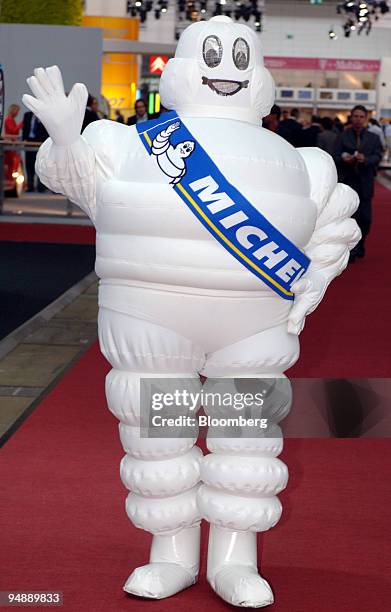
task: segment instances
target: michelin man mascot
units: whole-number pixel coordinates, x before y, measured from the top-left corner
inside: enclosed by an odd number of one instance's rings
[[[299,358],[299,336],[307,314],[318,306],[330,281],[346,267],[350,249],[359,241],[359,229],[351,217],[359,202],[351,188],[338,183],[332,157],[317,148],[296,149],[275,134],[260,127],[262,117],[268,114],[274,98],[273,79],[263,65],[262,50],[255,32],[223,15],[187,27],[162,75],[160,89],[162,102],[169,111],[157,119],[130,127],[106,120],[91,123],[80,136],[87,96],[86,86],[77,83],[66,97],[59,67],[39,68],[27,81],[34,96],[24,95],[24,103],[43,122],[50,136],[39,150],[36,168],[41,181],[55,192],[63,194],[85,211],[96,227],[96,271],[99,278],[99,336],[101,349],[112,368],[105,381],[108,406],[119,420],[119,432],[125,455],[121,463],[121,479],[129,491],[125,508],[133,524],[153,534],[149,563],[132,571],[123,590],[145,598],[167,598],[195,583],[198,575],[201,518],[210,522],[207,579],[213,590],[230,605],[261,608],[274,602],[271,587],[257,572],[257,533],[271,529],[281,517],[281,504],[277,496],[287,483],[287,468],[279,458],[282,442],[278,423],[289,411],[290,397],[277,392],[285,371]],[[207,437],[208,454],[204,456],[196,443],[196,434],[185,437],[143,437],[140,433],[140,380],[145,378],[190,379],[194,388],[201,389],[201,376],[216,381],[227,379],[255,381],[275,380],[268,390],[274,425],[267,436]]]

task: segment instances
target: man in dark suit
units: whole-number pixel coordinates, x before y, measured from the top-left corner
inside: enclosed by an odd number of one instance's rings
[[[99,110],[99,100],[90,94],[88,94],[86,109],[81,131],[83,132],[86,127],[91,123],[95,121],[100,120],[101,118],[98,112]]]
[[[135,102],[135,115],[129,117],[127,121],[127,125],[135,125],[158,117],[160,114],[148,114],[146,104],[143,99],[140,99]]]
[[[297,108],[292,109],[289,117],[280,121],[278,128],[277,133],[295,147],[301,146],[302,125],[299,123],[298,119],[300,114]]]
[[[368,131],[367,126],[368,111],[364,106],[358,105],[353,108],[351,115],[351,126],[344,131],[338,138],[334,155],[335,161],[338,169],[339,181],[352,187],[359,194],[360,202],[357,212],[353,215],[362,231],[362,238],[358,244],[351,253],[350,261],[354,261],[358,257],[365,257],[365,242],[370,230],[372,218],[372,201],[374,189],[374,183],[377,167],[382,157],[382,146],[378,136]]]
[[[31,111],[24,113],[22,135],[23,140],[40,143],[45,141],[48,137],[48,134],[42,123],[39,120]],[[35,163],[37,151],[27,150],[25,152],[25,158],[27,178],[27,191],[34,191],[35,189],[34,181],[35,177]],[[44,186],[37,177],[37,189],[41,192],[46,190]]]
[[[318,146],[318,138],[321,131],[321,119],[317,116],[312,114],[311,124],[301,130],[300,139],[300,147],[314,147]]]

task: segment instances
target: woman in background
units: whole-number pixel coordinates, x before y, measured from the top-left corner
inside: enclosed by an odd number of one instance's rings
[[[19,136],[19,133],[23,125],[23,120],[17,124],[16,119],[17,115],[19,114],[20,108],[17,104],[11,104],[9,108],[7,117],[5,118],[4,125],[4,134],[6,138],[10,137],[14,138]]]
[[[8,114],[4,122],[4,136],[6,140],[16,140],[19,136],[20,131],[23,125],[23,120],[17,123],[16,118],[21,108],[16,104],[11,104],[8,111]],[[5,176],[7,180],[12,181],[12,177],[15,172],[17,172],[21,161],[21,158],[18,152],[14,150],[10,150],[4,149]]]

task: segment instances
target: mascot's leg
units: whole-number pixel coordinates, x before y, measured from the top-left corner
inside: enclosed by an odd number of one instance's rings
[[[172,595],[194,583],[198,575],[200,516],[196,501],[199,479],[200,449],[194,446],[198,432],[192,432],[192,437],[142,437],[140,425],[140,380],[144,378],[160,378],[169,382],[171,378],[188,379],[192,391],[199,391],[201,385],[198,374],[205,360],[201,349],[169,329],[103,308],[99,311],[99,336],[102,353],[113,367],[106,379],[106,394],[109,408],[120,421],[120,437],[126,454],[121,463],[121,480],[130,491],[126,503],[127,514],[135,525],[153,534],[153,540],[149,564],[138,568],[130,575],[124,587],[125,591],[140,596],[158,599]]]
[[[298,341],[296,336],[286,334],[285,327],[275,327],[210,354],[202,371],[205,376],[226,378],[214,381],[212,377],[204,384],[204,398],[207,391],[215,393],[234,388],[240,395],[250,392],[254,396],[256,392],[262,394],[263,404],[242,410],[220,409],[219,416],[241,414],[246,417],[268,419],[267,429],[247,427],[229,437],[225,431],[220,438],[218,429],[209,429],[207,445],[211,453],[203,458],[201,466],[201,479],[204,483],[198,491],[198,503],[203,517],[211,523],[208,556],[208,580],[215,592],[230,604],[247,607],[264,607],[274,602],[273,592],[267,582],[257,572],[257,532],[267,530],[275,525],[280,518],[282,507],[277,495],[286,486],[288,477],[287,468],[277,457],[283,449],[281,431],[277,423],[285,417],[289,411],[291,402],[291,390],[289,380],[281,373],[298,358]],[[216,415],[219,410],[208,405],[203,407],[208,415]]]

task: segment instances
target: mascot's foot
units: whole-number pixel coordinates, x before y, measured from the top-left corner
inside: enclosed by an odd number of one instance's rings
[[[173,535],[155,535],[153,538],[150,557],[150,563],[135,569],[126,582],[123,588],[128,593],[142,597],[156,599],[160,599],[171,596],[192,585],[196,582],[198,576],[200,545],[200,525],[184,529]]]
[[[220,569],[213,578],[214,579],[209,581],[214,591],[225,601],[232,605],[236,606],[257,608],[264,607],[273,604],[274,600],[273,593],[268,583],[258,573],[256,569],[250,567],[234,565],[229,565]]]
[[[190,586],[196,582],[197,576],[192,575],[188,570],[175,563],[152,563],[135,569],[126,582],[123,589],[128,593],[142,597],[156,599],[160,599],[171,596]]]
[[[215,525],[211,525],[209,534],[207,579],[214,591],[225,601],[234,606],[258,608],[268,606],[274,602],[273,593],[268,583],[258,574],[257,563],[257,534],[252,532],[239,532],[220,528]]]

